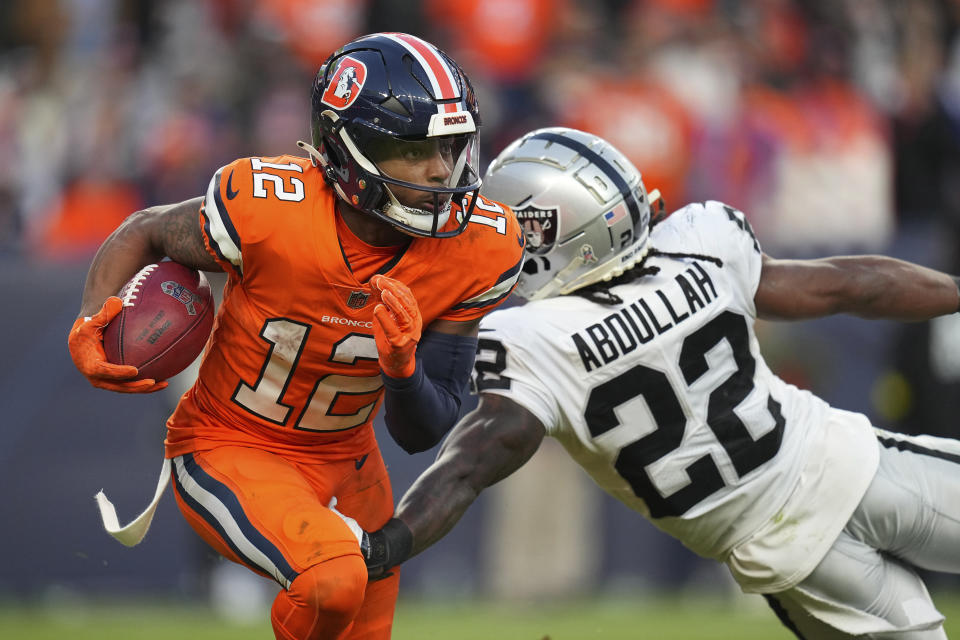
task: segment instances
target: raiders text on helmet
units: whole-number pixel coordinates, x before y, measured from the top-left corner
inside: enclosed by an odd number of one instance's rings
[[[648,196],[638,171],[624,156],[605,140],[578,130],[557,127],[536,130],[515,141],[492,162],[484,178],[484,196],[512,206],[526,234],[528,255],[515,293],[532,300],[570,293],[585,286],[618,276],[641,261],[647,253],[651,211],[649,197],[658,198],[656,192]]]
[[[312,99],[312,146],[301,143],[324,172],[325,178],[347,204],[377,217],[412,235],[446,237],[462,232],[466,225],[479,187],[477,133],[479,114],[475,95],[466,75],[453,60],[428,42],[404,33],[378,33],[356,39],[333,54],[321,68],[314,83]],[[439,153],[450,170],[447,179],[429,184],[416,184],[393,177],[380,166],[388,158],[414,158]],[[414,207],[400,202],[391,187],[401,187],[431,194],[433,203]],[[455,221],[450,221],[451,203],[462,204]]]

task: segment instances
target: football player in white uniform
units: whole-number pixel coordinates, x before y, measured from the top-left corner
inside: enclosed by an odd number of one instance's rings
[[[513,207],[525,229],[537,228],[543,235],[526,262],[516,293],[530,302],[491,314],[482,322],[475,380],[481,403],[454,428],[433,464],[402,498],[394,517],[381,531],[359,532],[372,578],[433,544],[449,531],[481,491],[523,466],[547,434],[556,438],[602,488],[701,555],[725,563],[744,591],[764,594],[784,624],[801,638],[945,638],[942,619],[915,569],[960,572],[960,441],[930,437],[910,437],[873,428],[866,416],[841,410],[775,376],[762,359],[754,329],[756,318],[798,319],[838,313],[913,321],[958,311],[957,279],[921,266],[882,256],[833,257],[816,260],[780,260],[764,255],[743,213],[720,202],[693,204],[651,222],[651,205],[659,195],[646,192],[639,173],[622,154],[600,138],[568,128],[534,130],[512,144],[492,163],[484,180],[484,194]]]

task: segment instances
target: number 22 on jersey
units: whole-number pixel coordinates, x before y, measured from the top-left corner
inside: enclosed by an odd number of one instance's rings
[[[616,412],[617,407],[639,396],[644,397],[656,427],[654,431],[622,447],[613,466],[649,508],[651,517],[680,516],[703,500],[727,486],[712,453],[706,452],[684,467],[689,483],[669,494],[657,486],[656,478],[649,470],[649,466],[682,447],[688,419],[676,392],[665,373],[643,364],[637,364],[614,378],[598,385],[590,391],[584,417],[592,437],[597,438],[621,424]],[[751,422],[766,422],[772,418],[773,428],[755,440],[736,410],[754,390],[755,359],[750,352],[748,328],[745,317],[731,311],[725,311],[683,339],[679,363],[687,387],[694,386],[711,368],[706,354],[723,341],[729,345],[736,370],[708,392],[706,424],[726,453],[739,479],[775,456],[781,446],[785,424],[779,403],[769,395],[757,410],[767,412],[769,417],[752,416]]]
[[[745,402],[754,390],[756,361],[750,351],[748,326],[745,317],[731,311],[724,311],[684,338],[679,355],[679,367],[686,388],[679,389],[662,370],[639,362],[628,369],[594,386],[588,391],[583,418],[591,439],[610,438],[608,433],[620,428],[622,436],[614,436],[618,442],[626,442],[615,454],[613,465],[619,475],[629,483],[635,495],[645,502],[652,517],[681,516],[700,502],[727,486],[713,452],[706,450],[693,460],[682,452],[670,459],[669,455],[682,449],[687,428],[696,418],[686,416],[684,405],[688,406],[692,387],[705,380],[710,387],[697,392],[707,394],[705,423],[727,456],[735,474],[741,478],[773,458],[780,449],[786,422],[779,403],[769,395],[760,404],[750,404],[748,422],[774,425],[755,440],[738,413],[745,411]],[[481,338],[475,366],[477,389],[509,389],[512,380],[501,374],[506,368],[506,349],[497,339]],[[726,343],[734,371],[724,379],[711,384],[705,376],[711,368],[731,366],[709,358],[708,354],[721,343]],[[644,400],[653,423],[652,432],[641,420],[620,409],[639,398]],[[678,472],[689,480],[681,486],[665,486],[664,477],[677,478]],[[631,440],[629,436],[642,430],[644,434]]]

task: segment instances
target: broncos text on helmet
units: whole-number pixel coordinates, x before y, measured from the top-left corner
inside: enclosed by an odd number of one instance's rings
[[[331,55],[318,72],[313,86],[311,122],[313,146],[300,142],[323,171],[326,180],[345,203],[389,223],[407,233],[418,236],[449,237],[464,231],[480,185],[477,134],[480,121],[476,97],[467,76],[453,60],[430,43],[405,33],[377,33],[356,39]],[[427,184],[416,184],[390,175],[381,163],[390,158],[422,157],[423,153],[440,154],[450,171],[447,178]],[[411,206],[397,199],[397,187],[431,194],[433,205]],[[456,220],[450,223],[451,211],[456,211]]]

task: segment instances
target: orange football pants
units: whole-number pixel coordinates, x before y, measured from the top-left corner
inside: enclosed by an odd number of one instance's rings
[[[356,538],[343,521],[327,507],[332,496],[337,496],[337,510],[354,518],[367,532],[380,528],[393,514],[392,488],[380,452],[375,449],[362,458],[308,465],[287,459],[280,454],[239,446],[226,446],[173,458],[173,484],[178,506],[191,527],[221,555],[283,585],[274,603],[271,617],[277,639],[285,640],[388,640],[399,588],[399,574],[367,584],[366,571]]]

